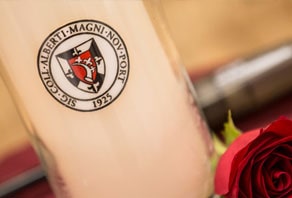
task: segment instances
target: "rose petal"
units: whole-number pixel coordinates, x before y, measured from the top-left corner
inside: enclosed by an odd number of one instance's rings
[[[233,161],[232,162],[232,169],[230,173],[229,185],[229,189],[231,189],[233,197],[237,197],[239,189],[242,189],[246,195],[250,196],[254,193],[252,189],[251,179],[250,174],[248,174],[252,169],[256,159],[257,155],[262,155],[260,154],[262,153],[258,152],[276,138],[272,135],[268,135],[264,134],[268,137],[264,138],[261,138],[261,136],[256,137],[253,141],[244,148],[239,151],[234,157]],[[257,141],[258,139],[260,137],[261,141]],[[255,143],[253,142],[258,142],[257,144],[253,145]],[[241,184],[245,181],[245,185]],[[246,170],[248,171],[243,171]]]
[[[283,143],[289,142],[292,137],[289,137],[280,139],[276,136],[271,133],[265,133],[267,134],[262,134],[255,139],[254,139],[252,143],[248,144],[245,148],[241,149],[234,157],[232,163],[232,169],[230,173],[229,180],[229,188],[233,197],[238,197],[239,189],[243,189],[245,194],[253,194],[252,187],[250,187],[250,183],[248,178],[243,178],[248,176],[248,174],[244,173],[243,174],[243,170],[250,166],[252,167],[254,163],[254,159],[266,153],[266,152],[270,153],[274,150],[277,145],[281,145]],[[264,190],[260,189],[260,193],[266,194]],[[244,179],[246,183],[244,184],[239,182]]]
[[[257,129],[246,133],[244,133],[237,138],[229,147],[227,151],[223,154],[218,163],[215,176],[215,192],[218,194],[223,195],[228,193],[229,189],[229,182],[231,170],[232,162],[236,154],[253,140],[259,135],[260,131],[261,130]]]
[[[265,148],[264,150],[258,153],[257,154],[255,163],[260,162],[267,159],[274,151],[274,149],[272,148]]]
[[[255,188],[255,191],[259,192],[257,193],[262,195],[260,196],[262,197],[269,197],[269,192],[267,186],[274,184],[272,183],[273,181],[268,170],[265,167],[265,161],[263,160],[260,165],[260,169],[258,175],[259,173],[260,180],[257,184],[261,187],[259,188]]]
[[[240,190],[238,194],[238,197],[243,198],[251,198],[247,196],[244,192],[245,191]],[[233,197],[235,196],[231,195],[227,198],[235,198]]]
[[[270,124],[266,129],[261,130],[256,130],[243,134],[232,143],[229,148],[221,158],[217,166],[217,170],[215,176],[215,193],[222,195],[227,195],[227,197],[269,197],[269,193],[279,196],[277,189],[289,189],[284,192],[285,196],[280,195],[280,197],[288,197],[292,196],[291,175],[292,170],[291,166],[292,150],[291,146],[292,138],[292,120],[282,118]],[[272,178],[271,171],[280,170]],[[274,185],[275,178],[278,178],[277,182],[284,182],[282,183],[277,183],[277,188]],[[284,161],[285,161],[284,165],[279,166],[279,161]],[[270,187],[276,189],[275,191],[270,189]],[[256,183],[250,182],[256,180]],[[270,158],[274,155],[274,159]]]
[[[265,129],[264,129],[262,133],[269,132],[276,132],[276,134],[283,137],[292,136],[292,120],[290,120],[285,118],[281,118],[273,122]]]
[[[292,189],[291,180],[291,175],[290,175],[286,172],[278,170],[276,170],[272,172],[273,182],[274,180],[273,189],[270,189],[269,194],[270,197],[287,197],[288,194],[291,193],[291,187]]]
[[[278,145],[273,147],[269,147],[262,150],[259,148],[258,152],[253,153],[251,150],[249,155],[245,157],[245,160],[248,160],[248,162],[245,166],[241,174],[241,178],[238,178],[240,183],[239,188],[244,190],[245,193],[248,193],[248,196],[251,197],[256,194],[261,195],[260,197],[270,197],[271,191],[275,191],[275,194],[287,193],[287,189],[289,185],[291,185],[290,181],[292,176],[292,165],[289,157],[284,155],[283,153],[279,154],[279,152],[284,151],[289,152],[290,148],[289,144],[280,144],[287,140],[283,139],[277,141],[281,143]],[[274,184],[275,178],[271,178],[270,174],[274,169],[279,168],[285,172],[285,176],[291,175],[291,177],[287,178],[287,183],[284,185],[285,189],[279,189],[284,191],[280,193],[276,190]],[[238,176],[242,169],[238,168]],[[291,156],[291,153],[286,153]],[[250,183],[253,185],[250,188]],[[249,145],[250,148],[253,145]],[[275,155],[276,152],[279,155]],[[254,142],[258,140],[257,138]],[[250,158],[248,157],[253,156]],[[259,168],[257,167],[262,166]],[[285,182],[285,180],[282,181]]]
[[[291,185],[291,176],[286,172],[278,170],[276,170],[273,174],[273,179],[275,180],[274,184],[274,188],[275,187],[277,191],[281,191],[281,192]]]
[[[253,169],[254,159],[251,159],[246,165],[242,171],[241,174],[237,174],[240,175],[239,182],[239,186],[240,190],[244,192],[244,195],[245,193],[247,197],[252,197],[253,191],[252,181],[253,175],[252,176]]]
[[[292,160],[292,140],[290,143],[282,144],[281,144],[279,148],[277,148],[273,154],[286,159],[288,160]]]
[[[270,173],[276,168],[277,168],[278,163],[277,165],[277,163],[280,161],[282,161],[282,158],[279,157],[272,154],[271,155],[271,156],[266,158],[266,162],[265,165],[267,169]]]
[[[288,144],[289,145],[289,142],[292,142],[292,136],[285,137],[281,138],[275,137],[272,132],[271,134],[270,132],[268,133],[262,134],[257,138],[249,145],[249,149],[248,152],[251,153],[257,153],[257,156],[259,153],[263,153],[267,152],[267,155],[272,151],[279,147],[279,146]],[[286,156],[290,156],[292,154],[290,154]],[[289,147],[291,146],[287,146]],[[288,150],[290,150],[289,148]],[[264,155],[263,157],[265,157]],[[292,131],[291,132],[292,134]]]

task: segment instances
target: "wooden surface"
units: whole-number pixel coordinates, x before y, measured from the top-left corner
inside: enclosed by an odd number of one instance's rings
[[[0,77],[0,159],[11,152],[27,143],[27,136],[24,125],[22,123],[19,116],[18,115],[14,105],[10,96],[6,88],[2,79]]]
[[[186,66],[188,70],[201,69],[200,67],[217,65],[218,62],[224,62],[239,57],[246,56],[284,42],[288,42],[292,40],[292,1],[288,0],[279,1],[269,0],[218,0],[214,1],[210,0],[165,0],[165,5],[166,15],[172,34]]]
[[[214,67],[221,63],[240,57],[249,55],[280,43],[287,42],[292,39],[292,1],[286,0],[281,1],[267,0],[218,0],[214,1],[208,0],[163,0],[164,4],[166,18],[172,35],[185,65],[189,72],[197,72]],[[22,125],[5,87],[0,79],[0,161],[3,156],[26,143],[27,139],[25,129]]]

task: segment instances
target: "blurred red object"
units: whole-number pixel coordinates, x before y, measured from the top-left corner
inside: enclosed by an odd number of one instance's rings
[[[0,197],[7,198],[54,198],[53,193],[46,179],[43,175],[38,158],[32,147],[28,143],[24,148],[20,148],[3,159],[0,160]],[[29,183],[27,186],[24,184]],[[21,186],[17,185],[21,184]]]

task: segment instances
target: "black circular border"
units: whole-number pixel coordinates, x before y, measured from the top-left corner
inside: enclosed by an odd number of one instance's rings
[[[120,35],[115,29],[103,22],[97,20],[89,19],[83,19],[85,20],[80,20],[71,22],[64,25],[56,29],[50,34],[48,35],[40,47],[38,54],[37,59],[38,72],[42,83],[51,96],[59,103],[66,107],[76,111],[83,112],[91,112],[103,109],[115,101],[121,94],[125,88],[126,84],[127,84],[130,73],[130,60],[128,51],[124,41]],[[101,24],[107,27],[116,34],[118,35],[122,43],[125,48],[125,50],[128,62],[128,75],[127,75],[125,80],[124,85],[120,91],[110,102],[103,106],[102,107],[89,110],[78,109],[61,102],[56,96],[52,93],[50,91],[43,80],[40,69],[39,60],[40,60],[41,50],[44,46],[47,40],[57,32],[63,28],[79,22],[91,22]],[[80,99],[75,98],[63,91],[55,81],[55,80],[52,75],[51,76],[51,77],[54,83],[57,87],[59,89],[65,94],[69,96],[74,99],[76,99],[82,101],[94,101],[108,93],[108,92],[112,87],[115,83],[113,83],[112,84],[109,89],[108,89],[101,95],[93,99],[88,100]],[[66,40],[75,36],[83,34],[92,34],[103,38],[102,36],[92,33],[93,32],[86,33],[82,32],[84,33],[79,33],[72,35],[65,39],[54,47],[54,49],[50,54],[49,65],[49,69],[50,75],[51,73],[51,69],[50,62],[51,64],[52,55],[58,46]],[[116,76],[114,82],[116,82],[118,74],[120,70],[119,65],[119,59],[116,50],[114,50],[116,55],[118,64],[118,68]],[[110,42],[106,39],[105,40],[115,49]]]

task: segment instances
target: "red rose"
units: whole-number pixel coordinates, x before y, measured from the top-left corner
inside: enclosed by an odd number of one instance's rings
[[[215,177],[215,192],[220,195],[224,195],[229,198],[274,198],[279,197],[288,198],[292,198],[292,121],[285,118],[282,118],[270,124],[267,128],[244,133],[236,139],[222,156],[218,164]]]

